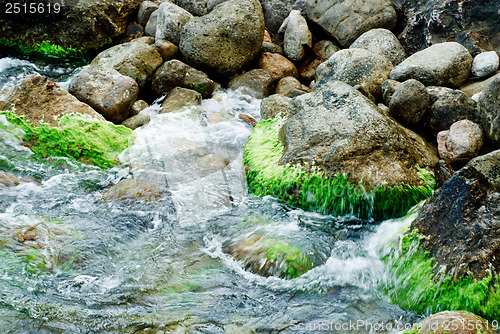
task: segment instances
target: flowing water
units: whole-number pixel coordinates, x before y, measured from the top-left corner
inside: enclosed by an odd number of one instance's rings
[[[391,280],[379,258],[385,247],[414,217],[377,223],[346,217],[325,216],[289,207],[270,197],[259,198],[247,193],[242,164],[242,148],[252,128],[236,117],[240,112],[259,118],[259,101],[232,91],[219,90],[219,100],[204,100],[200,109],[186,108],[180,113],[158,114],[158,102],[142,112],[151,115],[151,124],[136,130],[137,137],[133,145],[120,155],[121,166],[106,171],[68,161],[36,160],[20,141],[21,135],[5,132],[6,118],[0,119],[5,129],[0,131],[0,167],[39,180],[26,182],[14,187],[0,189],[0,333],[314,333],[321,332],[346,333],[398,333],[394,328],[415,322],[419,316],[391,304],[383,292],[383,287]],[[296,279],[282,279],[274,276],[266,277],[252,273],[226,252],[227,245],[258,234],[293,243],[322,263]],[[39,63],[4,57],[0,62],[0,87],[11,84],[24,75],[38,73],[50,76],[65,85],[73,70],[66,65]],[[110,185],[131,177],[151,181],[163,190],[156,200],[104,200],[103,196]],[[218,112],[222,120],[215,124],[206,120]],[[29,238],[34,232],[39,238]]]

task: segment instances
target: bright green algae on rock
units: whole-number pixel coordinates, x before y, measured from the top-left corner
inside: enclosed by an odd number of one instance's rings
[[[371,217],[378,220],[402,216],[413,206],[432,195],[435,186],[435,182],[430,172],[420,169],[420,175],[425,182],[425,186],[415,187],[403,184],[395,187],[383,186],[367,193],[361,184],[355,185],[350,184],[345,176],[340,174],[333,178],[325,177],[323,173],[314,169],[310,172],[306,172],[302,166],[279,165],[279,160],[283,153],[283,147],[279,139],[279,130],[283,122],[281,118],[259,121],[244,147],[244,163],[247,169],[247,181],[250,190],[259,196],[270,195],[307,210],[338,216],[352,214],[361,218],[367,218]]]
[[[109,168],[119,164],[118,155],[130,145],[135,137],[135,133],[130,129],[120,125],[114,125],[112,122],[92,120],[78,115],[64,115],[60,119],[57,127],[51,127],[47,124],[43,123],[38,126],[36,126],[26,120],[24,116],[18,116],[12,111],[2,111],[0,115],[5,115],[8,121],[18,127],[25,132],[23,140],[38,157],[45,157],[52,156],[67,157],[83,163],[90,164],[103,168]]]
[[[500,277],[491,273],[485,278],[481,280],[477,280],[470,277],[463,277],[455,281],[441,273],[436,274],[436,265],[433,259],[429,257],[429,252],[424,251],[420,244],[421,237],[415,229],[411,234],[404,235],[399,246],[394,244],[389,256],[383,259],[389,268],[390,274],[395,279],[383,288],[390,297],[392,302],[404,308],[428,315],[446,310],[449,311],[462,310],[471,312],[487,319],[500,321]]]
[[[88,57],[87,53],[83,51],[80,51],[72,47],[64,48],[58,45],[53,44],[49,41],[45,41],[29,46],[24,46],[21,41],[12,41],[4,37],[0,39],[0,44],[10,48],[14,49],[23,54],[29,55],[37,52],[44,55],[57,57],[62,58],[78,58],[87,59]]]

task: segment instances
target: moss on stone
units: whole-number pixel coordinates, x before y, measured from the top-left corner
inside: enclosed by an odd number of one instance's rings
[[[267,258],[272,261],[280,261],[286,263],[286,273],[284,273],[283,278],[292,279],[300,276],[314,267],[313,261],[305,255],[301,253],[300,249],[285,242],[278,240],[273,240],[268,246],[266,250]]]
[[[118,155],[131,144],[135,136],[134,132],[126,127],[103,121],[98,121],[83,117],[79,115],[66,115],[61,117],[58,123],[58,127],[52,127],[47,124],[43,123],[38,127],[26,120],[24,116],[18,116],[12,111],[4,111],[0,113],[5,115],[8,121],[23,130],[25,134],[23,139],[26,145],[39,157],[57,156],[70,158],[86,164],[91,164],[103,168],[109,168],[115,166],[119,163]]]
[[[350,184],[346,176],[340,174],[332,178],[326,176],[320,171],[311,167],[309,172],[302,166],[279,165],[279,160],[283,153],[283,148],[278,135],[283,119],[277,118],[259,122],[250,136],[244,148],[244,160],[247,170],[247,181],[250,190],[260,196],[270,195],[305,209],[338,216],[351,214],[363,218],[374,217],[376,220],[402,216],[413,206],[431,195],[436,185],[431,173],[425,170],[420,170],[421,177],[425,182],[425,186],[415,187],[403,184],[395,187],[383,186],[371,191],[366,191],[361,182],[356,185]]]
[[[401,245],[394,245],[390,256],[384,259],[394,280],[384,287],[392,302],[404,308],[428,315],[446,310],[451,311],[459,310],[468,311],[490,320],[500,320],[500,278],[492,273],[482,280],[477,280],[470,277],[463,277],[455,281],[450,277],[438,272],[434,259],[429,257],[429,253],[423,250],[420,243],[421,238],[415,230],[401,238]]]
[[[78,50],[72,47],[64,48],[58,45],[53,44],[49,41],[45,41],[28,46],[23,45],[21,41],[13,41],[4,37],[0,39],[0,45],[2,45],[13,49],[20,53],[28,55],[35,53],[39,53],[44,55],[62,58],[75,58],[88,59],[88,56],[86,52]]]

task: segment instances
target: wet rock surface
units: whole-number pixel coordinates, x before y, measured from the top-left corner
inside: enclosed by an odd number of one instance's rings
[[[416,220],[412,223],[411,228],[416,229],[424,237],[421,241],[424,250],[430,252],[428,256],[434,258],[437,264],[436,268],[455,279],[470,276],[477,279],[481,279],[486,277],[490,268],[497,271],[500,269],[500,259],[497,255],[500,250],[500,194],[498,186],[491,183],[482,174],[472,167],[466,167],[455,173],[427,202]]]

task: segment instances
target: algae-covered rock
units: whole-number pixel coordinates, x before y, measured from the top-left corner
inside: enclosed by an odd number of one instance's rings
[[[16,137],[23,140],[23,144],[31,149],[36,156],[44,158],[50,156],[67,157],[87,164],[91,164],[99,167],[108,168],[118,164],[118,154],[130,145],[134,137],[133,131],[125,127],[108,122],[91,107],[81,102],[58,85],[39,75],[25,77],[12,87],[0,93],[0,114],[4,115],[10,126],[5,126],[7,132],[16,132]]]
[[[14,216],[10,214],[4,213],[0,215],[0,256],[2,263],[2,269],[9,270],[24,270],[31,273],[36,274],[42,273],[48,270],[53,270],[67,268],[71,267],[75,249],[72,244],[79,238],[77,232],[70,226],[60,221],[44,217],[38,217],[23,215],[18,215]]]
[[[78,114],[85,115],[95,120],[105,120],[102,116],[88,105],[80,101],[63,88],[57,84],[40,75],[31,75],[19,80],[15,85],[0,92],[0,111],[5,110],[11,110],[13,105],[15,105],[17,114],[26,117],[26,120],[38,126],[40,121],[53,126],[57,125],[58,118],[67,114]]]
[[[397,304],[404,308],[428,314],[445,310],[463,310],[471,312],[490,320],[498,320],[500,316],[500,279],[497,274],[500,268],[500,260],[498,256],[500,249],[500,194],[498,186],[492,184],[477,171],[469,166],[453,175],[428,201],[410,227],[410,232],[403,236],[400,244],[394,246],[390,255],[385,259],[389,266],[390,276],[395,279],[385,287],[393,303]]]
[[[230,254],[237,260],[242,262],[245,269],[257,274],[267,277],[271,276],[275,276],[288,279],[293,279],[303,274],[317,265],[313,259],[302,253],[298,247],[293,246],[286,242],[275,239],[271,237],[251,233],[239,239],[233,240],[231,244],[227,247],[226,252]]]
[[[351,86],[334,80],[309,94],[305,94],[292,100],[287,121],[277,119],[261,121],[255,128],[245,146],[245,162],[250,190],[259,195],[271,195],[307,209],[338,215],[352,214],[365,217],[385,218],[403,215],[408,209],[432,194],[433,180],[426,168],[431,171],[438,161],[435,150],[418,135],[402,127],[389,117],[381,113],[377,107]]]

